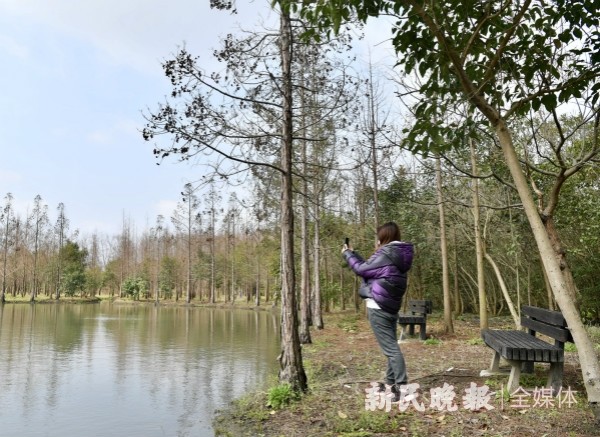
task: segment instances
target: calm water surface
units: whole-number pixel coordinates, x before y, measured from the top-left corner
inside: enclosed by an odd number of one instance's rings
[[[226,406],[231,400],[256,387],[276,371],[279,348],[277,315],[264,311],[195,308],[135,307],[104,304],[8,304],[0,308],[0,437],[91,437],[212,436],[211,421],[216,409]]]

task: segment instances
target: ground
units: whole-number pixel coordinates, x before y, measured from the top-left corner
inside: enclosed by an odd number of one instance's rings
[[[569,386],[576,404],[566,402],[559,406],[556,398],[544,397],[540,388],[545,386],[548,365],[536,364],[535,373],[521,376],[521,386],[531,397],[501,395],[509,376],[480,377],[478,372],[489,367],[492,351],[480,340],[478,319],[466,316],[454,320],[455,334],[445,334],[440,313],[428,318],[428,339],[425,343],[416,337],[402,341],[400,345],[406,360],[410,383],[419,384],[417,401],[421,400],[425,411],[417,411],[412,404],[402,413],[396,403],[388,413],[383,409],[366,410],[366,392],[371,382],[382,381],[386,361],[380,352],[364,315],[350,312],[325,315],[325,330],[311,332],[312,344],[303,346],[303,357],[309,381],[309,392],[278,409],[267,406],[275,379],[270,386],[235,401],[230,408],[217,414],[214,424],[217,435],[232,436],[337,436],[354,437],[404,435],[411,436],[599,436],[600,432],[586,400],[577,353],[573,347],[567,348],[563,386],[568,395]],[[431,406],[431,389],[440,390],[446,384],[453,385],[455,411],[439,411]],[[476,387],[487,386],[489,398],[482,397],[481,408],[475,411],[466,408],[463,398],[473,382]],[[491,327],[513,329],[509,318],[493,318],[490,322]],[[600,329],[591,329],[596,344],[600,343]],[[538,399],[542,405],[534,407],[534,393],[543,395]],[[516,408],[520,398],[530,408]]]

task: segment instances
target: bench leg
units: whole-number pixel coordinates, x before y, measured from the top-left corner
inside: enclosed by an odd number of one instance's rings
[[[519,387],[520,380],[521,366],[522,362],[510,360],[508,361],[511,365],[511,370],[507,386],[507,389],[510,394],[514,393]]]
[[[409,334],[410,336],[414,336],[415,332],[415,325],[413,324],[409,324]]]
[[[489,370],[491,372],[498,372],[500,371],[499,366],[500,359],[500,355],[498,352],[494,351],[492,359]]]
[[[499,352],[493,351],[492,359],[489,368],[484,370],[480,371],[480,377],[486,377],[500,375],[506,375],[507,372],[499,368],[500,358],[501,358]]]
[[[426,324],[421,324],[420,327],[420,339],[422,340],[426,340],[427,337],[426,332]]]
[[[564,368],[564,362],[550,363],[550,369],[546,388],[552,387],[553,391],[553,395],[557,395],[562,385],[562,381]]]

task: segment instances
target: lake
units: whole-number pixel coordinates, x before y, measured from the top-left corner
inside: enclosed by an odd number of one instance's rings
[[[0,304],[0,437],[91,437],[214,436],[211,424],[215,411],[246,392],[257,388],[277,371],[279,348],[278,315],[272,312],[238,309],[136,306],[103,303],[97,304]]]

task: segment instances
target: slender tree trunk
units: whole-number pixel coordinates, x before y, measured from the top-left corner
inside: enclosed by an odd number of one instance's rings
[[[458,259],[458,247],[456,235],[456,231],[457,230],[453,229],[452,236],[454,249],[453,252],[453,264],[454,268],[453,287],[453,301],[454,315],[457,316],[463,313],[459,284]]]
[[[260,306],[260,285],[261,280],[260,269],[260,264],[257,258],[256,271],[256,281],[255,302],[255,306],[258,307]]]
[[[493,269],[495,273],[500,287],[516,327],[518,330],[521,327],[519,314],[516,310],[508,291],[499,268],[491,256],[487,253],[485,253],[485,259],[489,262]]]
[[[310,296],[311,292],[310,281],[309,246],[307,188],[306,180],[303,184],[305,189],[302,198],[301,234],[301,273],[300,296],[301,301],[300,310],[300,340],[302,344],[307,344],[312,342],[311,340],[309,324],[310,320]],[[306,159],[305,150],[304,150],[304,159]],[[304,148],[307,147],[304,143]]]
[[[193,216],[192,218],[194,202],[193,195],[190,190],[187,201],[188,205],[188,212],[187,216],[188,221],[187,230],[187,248],[186,271],[186,302],[189,304],[191,301],[191,285],[192,281],[191,274],[192,242],[192,226]]]
[[[307,151],[308,145],[306,140],[302,140],[301,145],[302,173],[305,177],[302,179],[301,208],[301,273],[300,296],[301,301],[300,306],[300,330],[299,335],[301,344],[308,344],[312,342],[310,334],[310,324],[311,320],[310,301],[311,290],[310,283],[310,265],[309,242],[309,211],[308,198],[309,194],[308,175],[308,155]],[[303,78],[305,74],[301,74],[301,91],[300,95],[302,108],[308,108],[304,91],[305,86]],[[307,121],[306,112],[302,113],[302,136],[307,139],[307,131],[306,129]]]
[[[316,199],[315,206],[314,233],[313,253],[314,255],[313,270],[313,302],[311,315],[313,325],[319,330],[324,329],[324,323],[322,315],[321,289],[320,276],[320,268],[321,262],[320,247],[321,243],[320,238],[320,196]]]
[[[281,306],[281,347],[279,381],[290,384],[294,391],[307,391],[307,380],[303,366],[298,329],[295,282],[294,253],[294,238],[292,174],[292,149],[293,145],[292,128],[293,124],[292,115],[292,78],[291,74],[292,54],[292,40],[291,23],[289,10],[282,6],[280,14],[280,45],[282,80],[283,108],[281,156],[282,177],[281,228],[282,269]]]
[[[375,92],[373,83],[372,66],[373,65],[369,64],[368,105],[368,135],[371,151],[371,166],[373,181],[373,194],[375,222],[375,230],[379,227],[380,223],[379,214],[379,193],[378,184],[379,180],[378,167],[378,159],[376,139],[377,121],[375,102]],[[375,247],[377,242],[375,240]]]
[[[6,195],[7,203],[4,209],[4,215],[5,223],[4,230],[3,253],[3,273],[2,286],[0,294],[0,305],[5,303],[6,288],[7,282],[7,268],[8,254],[10,226],[11,210],[11,206],[12,196],[10,193]]]
[[[561,269],[561,265],[554,251],[551,240],[545,227],[528,186],[512,141],[510,132],[503,119],[497,118],[495,125],[496,132],[508,167],[510,171],[521,199],[524,210],[530,224],[542,261],[545,270],[556,301],[568,325],[577,346],[578,354],[589,403],[597,420],[600,419],[600,364],[593,344],[583,324],[581,317],[569,291],[567,283]]]
[[[210,273],[211,277],[210,294],[209,300],[211,304],[215,303],[216,286],[215,257],[215,216],[214,205],[211,205],[211,226],[210,257]]]
[[[479,193],[478,169],[475,152],[475,147],[471,138],[470,145],[472,172],[474,176],[472,183],[473,188],[472,195],[475,240],[476,248],[477,281],[478,291],[480,326],[481,330],[489,328],[487,308],[487,295],[485,286],[484,257],[485,252],[481,229],[480,220]]]
[[[445,222],[444,199],[443,197],[440,158],[438,156],[435,160],[436,176],[436,189],[437,193],[440,228],[440,243],[441,251],[442,273],[443,296],[444,308],[444,324],[446,333],[453,333],[452,310],[450,292],[450,288],[448,263],[447,242]]]

